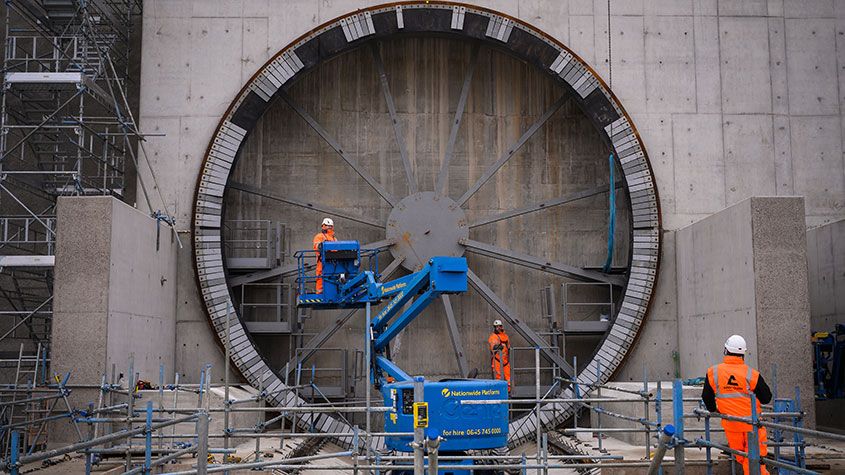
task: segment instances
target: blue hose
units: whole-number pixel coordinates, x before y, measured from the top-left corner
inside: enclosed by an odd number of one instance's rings
[[[612,267],[614,243],[616,213],[615,170],[614,156],[612,152],[609,155],[609,179],[610,183],[609,196],[609,214],[608,229],[607,252],[607,257],[603,269],[606,273],[610,271]]]

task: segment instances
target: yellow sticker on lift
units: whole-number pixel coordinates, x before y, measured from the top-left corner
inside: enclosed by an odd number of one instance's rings
[[[429,420],[428,411],[428,402],[413,402],[414,428],[427,428]]]

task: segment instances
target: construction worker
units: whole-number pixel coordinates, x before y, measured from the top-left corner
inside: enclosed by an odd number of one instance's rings
[[[317,252],[316,275],[316,294],[323,294],[323,283],[322,274],[323,266],[320,253],[322,243],[326,241],[336,241],[333,228],[333,220],[327,217],[322,220],[321,227],[321,231],[314,236],[313,241],[313,249]]]
[[[747,352],[746,340],[741,335],[732,335],[725,341],[723,362],[708,369],[702,394],[702,399],[709,411],[738,417],[751,418],[751,393],[756,396],[756,413],[761,414],[761,404],[768,404],[773,397],[770,389],[758,371],[745,364],[744,358]],[[722,419],[721,423],[730,448],[747,453],[749,432],[753,429],[750,424]],[[765,427],[759,427],[758,433],[760,458],[767,454],[767,433]],[[737,461],[741,464],[745,475],[749,474],[749,463],[746,457],[736,456]],[[769,475],[765,465],[760,464],[760,475]]]
[[[502,321],[497,319],[493,323],[493,332],[488,338],[488,345],[491,355],[491,366],[494,379],[503,379],[507,381],[509,394],[511,390],[511,369],[509,363],[510,344],[508,335],[505,333]]]

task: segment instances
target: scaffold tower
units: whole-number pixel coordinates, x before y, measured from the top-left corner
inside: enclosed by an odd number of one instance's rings
[[[5,0],[5,32],[0,110],[0,317],[0,372],[20,373],[22,362],[39,361],[44,369],[49,365],[52,287],[56,229],[55,211],[58,197],[70,195],[110,195],[126,200],[126,180],[133,172],[139,135],[131,107],[133,86],[130,76],[130,44],[142,7],[142,0]],[[33,380],[14,383],[34,384]]]

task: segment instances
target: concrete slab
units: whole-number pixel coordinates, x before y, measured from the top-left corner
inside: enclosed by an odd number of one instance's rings
[[[714,16],[718,14],[717,7],[717,0],[694,0],[693,8],[696,15],[703,16]]]
[[[574,5],[570,4],[571,13],[568,19],[570,33],[569,38],[570,42],[567,46],[570,48],[589,64],[596,64],[595,49],[595,38],[594,17],[576,14],[573,9]]]
[[[558,20],[569,14],[569,2],[563,1],[550,3],[543,0],[521,0],[519,3],[519,18],[527,22],[538,25],[545,32],[565,44],[569,44],[569,27],[568,22]]]
[[[644,40],[646,36],[643,17],[637,16],[629,17],[614,17],[611,26],[613,30],[613,89],[625,107],[634,110],[646,110],[646,61]],[[606,22],[600,30],[596,30],[596,43],[603,45],[602,49],[606,50],[607,36],[601,32],[606,30]],[[597,51],[596,61],[599,61],[600,57]]]
[[[696,95],[697,112],[707,113],[721,112],[722,102],[722,94],[720,68],[719,31],[717,18],[712,16],[695,16],[694,24]]]
[[[722,141],[722,125],[720,115],[699,114],[695,115],[678,114],[673,117],[673,129],[675,164],[675,192],[676,210],[680,213],[712,213],[723,208],[725,204],[724,163]]]
[[[692,16],[655,16],[645,18],[645,41],[646,111],[651,112],[696,112],[696,98],[694,25]]]
[[[811,314],[811,325],[812,331],[833,331],[835,323],[845,323],[845,220],[840,220],[833,223],[807,230],[810,304]]]
[[[275,5],[272,8],[270,0],[247,0],[243,2],[242,16],[245,18],[258,17],[265,18],[271,15]]]
[[[773,119],[773,132],[774,158],[776,185],[776,195],[781,196],[791,196],[795,195],[793,171],[791,141],[790,124],[788,117],[780,116],[775,116]]]
[[[839,114],[838,85],[832,78],[836,77],[836,64],[830,59],[837,57],[836,46],[835,19],[785,19],[785,26],[788,63],[789,97],[789,112],[795,115],[818,115]]]
[[[719,23],[722,94],[722,105],[724,113],[770,113],[772,108],[768,23],[765,18],[722,17]],[[755,2],[741,1],[742,6],[750,6]],[[721,8],[725,3],[719,3]]]
[[[718,14],[721,16],[765,16],[768,12],[768,4],[767,0],[722,0],[717,2],[718,6]]]
[[[151,91],[140,103],[140,117],[163,116],[177,116],[185,113],[190,99],[190,65],[192,61],[190,43],[191,38],[190,19],[182,17],[171,17],[166,15],[177,14],[158,5],[184,5],[186,2],[155,2],[154,16],[145,19],[143,23],[143,34],[144,42],[141,54],[141,83],[146,91]]]
[[[841,155],[841,137],[842,131],[839,117],[794,117],[790,119],[791,146],[793,151],[793,167],[795,193],[804,196],[807,214],[811,216],[831,214],[832,207],[840,208],[845,206],[845,170]]]
[[[190,106],[195,110],[201,110],[206,115],[220,116],[228,107],[234,92],[241,88],[242,38],[243,23],[240,18],[223,18],[195,17],[190,20],[190,48],[192,56],[189,85],[191,93]]]
[[[644,14],[647,15],[669,16],[688,15],[693,15],[695,10],[694,5],[697,0],[656,0],[645,2]]]
[[[569,15],[593,15],[594,11],[594,0],[569,0]]]
[[[143,16],[145,21],[149,18],[181,18],[190,17],[193,12],[193,3],[189,0],[185,0],[176,2],[169,0],[144,0]]]
[[[701,377],[709,366],[721,360],[722,346],[727,337],[735,333],[743,334],[746,338],[751,355],[748,362],[756,365],[756,351],[757,347],[754,272],[750,202],[746,200],[678,231],[676,248],[678,289],[678,324],[679,338],[683,338],[684,344],[680,346],[681,378]]]
[[[794,18],[831,17],[836,15],[834,3],[837,3],[833,0],[783,0],[783,15],[788,18]]]
[[[193,0],[192,17],[235,17],[240,18],[243,12],[244,4],[253,0]]]
[[[772,112],[776,114],[789,114],[788,98],[789,100],[788,81],[785,23],[782,17],[768,18],[770,60],[769,65],[771,73],[772,91]]]
[[[752,196],[766,196],[775,194],[775,166],[772,115],[749,115],[724,115],[723,130],[725,145],[725,167],[726,201],[728,206]]]

